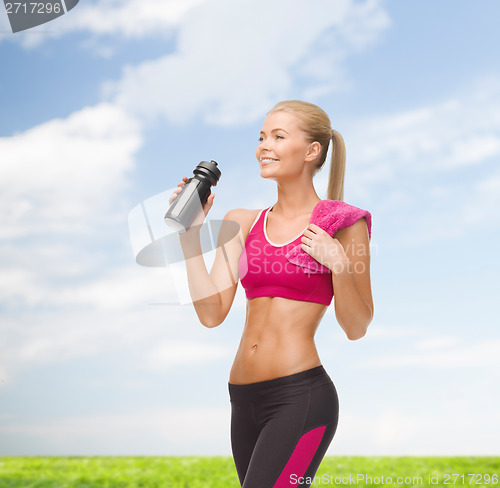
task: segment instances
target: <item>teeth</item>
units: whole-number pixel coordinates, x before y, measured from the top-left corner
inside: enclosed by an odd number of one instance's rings
[[[266,158],[265,159],[261,159],[261,162],[273,162],[277,160]]]

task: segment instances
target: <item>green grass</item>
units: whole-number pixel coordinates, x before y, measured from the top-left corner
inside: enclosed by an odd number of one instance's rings
[[[239,484],[232,457],[0,457],[0,488],[170,488],[238,488]],[[416,457],[410,456],[392,457],[328,456],[323,459],[312,487],[342,487],[353,485],[357,487],[374,486],[388,486],[387,477],[392,477],[391,487],[436,486],[447,488],[468,486],[482,488],[499,487],[500,457]],[[429,484],[429,475],[439,480],[437,484]],[[398,476],[412,478],[397,484]],[[498,476],[486,482],[485,474]],[[471,478],[468,473],[484,475]],[[367,481],[366,476],[372,477],[372,482]],[[356,479],[361,474],[363,479]]]

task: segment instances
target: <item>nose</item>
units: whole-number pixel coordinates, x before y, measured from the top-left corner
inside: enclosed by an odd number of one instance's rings
[[[269,151],[269,139],[265,139],[261,142],[260,142],[259,146],[258,146],[261,151]]]

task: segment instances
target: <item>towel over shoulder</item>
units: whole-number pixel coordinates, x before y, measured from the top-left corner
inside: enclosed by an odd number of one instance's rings
[[[369,239],[371,239],[371,215],[368,211],[341,201],[325,199],[317,203],[311,215],[309,223],[312,223],[325,230],[332,238],[338,230],[348,227],[352,225],[361,218],[365,217],[368,229]],[[296,265],[304,268],[310,273],[327,273],[331,272],[328,268],[321,264],[301,248],[301,244],[295,246],[286,254],[286,258],[292,263]]]

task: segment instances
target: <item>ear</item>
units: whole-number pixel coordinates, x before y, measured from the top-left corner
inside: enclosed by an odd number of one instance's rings
[[[306,154],[306,161],[314,161],[319,155],[321,151],[321,146],[319,142],[315,141],[315,142],[311,143]]]

